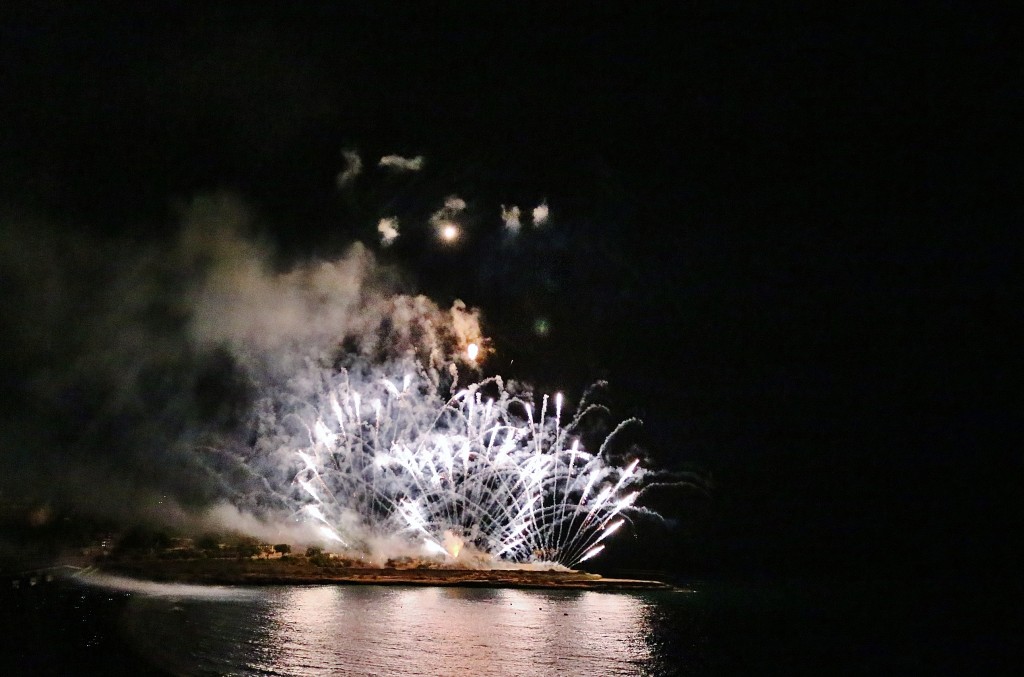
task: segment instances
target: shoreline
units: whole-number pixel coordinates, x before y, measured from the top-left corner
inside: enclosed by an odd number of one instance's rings
[[[571,570],[477,569],[366,567],[317,567],[297,559],[288,563],[223,560],[139,560],[97,563],[96,570],[102,573],[123,575],[141,579],[164,582],[219,585],[310,585],[323,584],[346,585],[396,585],[450,587],[493,587],[527,589],[598,590],[678,590],[676,586],[659,581],[636,579],[605,578],[600,575]]]

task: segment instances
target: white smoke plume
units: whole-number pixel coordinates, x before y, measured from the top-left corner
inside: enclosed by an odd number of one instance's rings
[[[411,158],[407,158],[399,155],[391,154],[382,157],[378,162],[378,166],[394,171],[403,172],[407,171],[414,172],[419,171],[423,168],[425,161],[424,156],[420,155]]]
[[[465,209],[467,205],[464,200],[456,195],[453,195],[446,198],[445,202],[444,209],[448,211],[453,215],[458,213]]]
[[[217,503],[198,515],[189,517],[194,523],[194,530],[198,532],[203,531],[221,532],[225,531],[246,534],[258,538],[267,543],[287,543],[301,545],[320,544],[324,539],[312,523],[286,519],[279,515],[264,517],[258,517],[251,513],[241,511],[234,505],[226,501]]]
[[[0,435],[0,494],[121,519],[143,518],[178,525],[203,523],[208,508],[228,503],[256,521],[280,518],[287,502],[266,483],[275,470],[257,464],[251,438],[272,446],[276,437],[261,426],[263,407],[303,400],[343,363],[354,373],[363,365],[409,360],[444,381],[448,364],[466,351],[466,342],[481,339],[478,314],[459,302],[446,311],[426,297],[396,294],[390,274],[363,245],[355,244],[341,257],[282,265],[272,248],[245,233],[251,228],[248,210],[236,200],[219,197],[198,199],[186,209],[176,238],[149,246],[91,239],[32,224],[2,223],[0,260],[6,273],[1,303],[6,323],[0,336],[7,347],[9,400],[23,404],[5,408]]]
[[[504,222],[506,230],[514,234],[518,233],[521,227],[520,214],[521,216],[520,208],[514,205],[507,208],[502,204],[501,211],[501,217]]]
[[[336,185],[340,188],[344,188],[353,182],[357,176],[361,174],[363,166],[362,160],[358,152],[351,150],[343,150],[342,154],[346,162],[346,168],[336,176]]]
[[[542,226],[549,220],[549,208],[546,202],[543,202],[532,210],[532,221],[535,226]]]
[[[377,228],[382,246],[390,246],[399,237],[399,222],[397,217],[386,217],[379,220]]]
[[[440,228],[453,223],[456,216],[461,212],[466,209],[467,205],[465,201],[456,195],[446,197],[444,206],[432,214],[430,218],[430,224],[437,228]]]
[[[449,242],[458,239],[460,230],[456,217],[467,207],[466,202],[458,196],[452,195],[446,199],[443,207],[432,214],[429,220],[431,225],[435,230],[440,238]]]
[[[464,347],[473,344],[479,345],[483,339],[480,327],[480,311],[476,309],[469,309],[463,301],[456,299],[450,309],[451,323],[458,345]]]
[[[205,216],[188,223],[181,238],[184,259],[201,259],[206,263],[202,278],[190,290],[191,321],[189,325],[191,341],[201,349],[224,348],[253,374],[259,371],[296,380],[306,364],[326,365],[336,358],[342,341],[348,354],[371,360],[416,359],[433,368],[463,351],[468,340],[480,340],[479,314],[458,302],[447,313],[425,297],[395,294],[388,271],[378,267],[370,251],[357,242],[339,259],[306,261],[283,271],[273,268],[269,251],[238,235],[232,220],[211,220]]]

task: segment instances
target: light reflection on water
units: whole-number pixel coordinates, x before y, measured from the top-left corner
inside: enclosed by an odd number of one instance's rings
[[[143,580],[123,576],[98,573],[92,573],[76,578],[77,582],[88,586],[121,592],[136,593],[147,596],[180,598],[231,599],[252,599],[257,594],[254,590],[231,586],[167,583]]]
[[[366,586],[260,587],[258,595],[216,599],[137,596],[128,607],[123,627],[141,653],[158,666],[174,674],[275,675],[553,675],[558,674],[633,675],[649,671],[652,657],[650,644],[651,603],[642,595],[588,591],[532,591],[503,589]]]

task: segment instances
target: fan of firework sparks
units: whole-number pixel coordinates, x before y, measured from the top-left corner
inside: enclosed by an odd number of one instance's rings
[[[288,449],[292,464],[290,496],[297,515],[316,523],[325,539],[358,551],[367,535],[398,535],[430,554],[514,562],[552,562],[571,566],[592,558],[604,548],[603,541],[622,526],[637,496],[643,473],[636,460],[622,469],[606,462],[604,451],[634,418],[620,424],[594,453],[583,448],[578,433],[581,421],[602,406],[582,401],[570,420],[563,422],[563,396],[545,397],[537,413],[530,402],[511,394],[498,376],[468,387],[445,399],[432,381],[421,373],[396,379],[380,378],[358,385],[342,370],[316,405],[306,404],[284,415],[301,431]]]

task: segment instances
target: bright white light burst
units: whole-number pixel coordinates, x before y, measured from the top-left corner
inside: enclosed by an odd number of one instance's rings
[[[448,223],[441,228],[441,237],[448,242],[453,242],[459,237],[459,229],[454,224]]]
[[[635,419],[620,424],[595,454],[584,449],[578,436],[581,420],[600,407],[582,402],[573,418],[562,427],[563,397],[556,394],[552,413],[546,395],[536,418],[531,403],[509,394],[499,376],[466,388],[445,401],[425,373],[380,379],[357,386],[343,370],[327,387],[320,404],[286,414],[282,426],[299,425],[305,433],[294,436],[290,452],[291,501],[297,518],[315,523],[328,539],[358,550],[369,541],[396,537],[421,553],[457,559],[472,557],[493,562],[555,562],[571,566],[595,556],[605,545],[601,542],[621,527],[637,496],[635,489],[644,473],[636,461],[623,469],[606,462],[603,453],[615,436]]]

